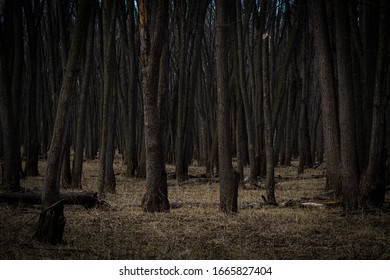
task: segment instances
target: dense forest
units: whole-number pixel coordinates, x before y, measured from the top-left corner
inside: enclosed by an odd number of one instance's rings
[[[41,209],[34,236],[39,241],[55,244],[62,241],[65,224],[64,205],[61,193],[67,189],[82,189],[83,167],[86,162],[98,159],[98,199],[102,201],[107,195],[116,193],[116,174],[113,167],[115,156],[119,154],[126,167],[126,177],[144,178],[144,193],[140,203],[144,212],[167,212],[171,209],[166,165],[175,166],[173,177],[178,184],[192,178],[190,166],[195,165],[203,168],[203,178],[219,178],[219,210],[226,214],[238,212],[238,190],[244,184],[258,189],[260,179],[266,194],[258,199],[270,205],[277,205],[275,167],[290,166],[295,160],[297,177],[303,175],[306,169],[325,163],[325,190],[341,203],[343,213],[349,214],[383,207],[390,180],[390,55],[390,4],[384,0],[228,0],[171,1],[129,0],[1,0],[0,5],[0,151],[2,172],[1,193],[23,193],[22,182],[25,178],[44,175]],[[40,174],[38,166],[40,161],[45,161],[45,172]]]

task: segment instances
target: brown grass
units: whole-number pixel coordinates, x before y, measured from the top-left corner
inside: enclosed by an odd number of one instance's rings
[[[111,206],[86,210],[80,206],[65,206],[65,213],[67,220],[63,244],[56,246],[44,245],[34,241],[32,237],[39,212],[39,206],[0,204],[0,259],[390,259],[390,214],[386,211],[379,211],[369,214],[358,213],[348,216],[343,216],[340,208],[328,208],[324,209],[312,208],[265,206],[261,200],[264,189],[240,189],[239,194],[240,211],[237,215],[227,216],[218,212],[219,186],[216,182],[207,183],[194,180],[178,185],[173,181],[169,181],[169,198],[173,207],[169,213],[149,214],[141,212],[140,203],[144,188],[144,180],[130,179],[125,176],[125,167],[120,160],[116,160],[115,169],[117,176],[117,195],[107,195],[106,202]],[[321,193],[324,187],[323,170],[319,169],[308,170],[300,179],[296,175],[296,166],[291,167],[278,167],[276,173],[278,180],[276,192],[278,201],[309,199]],[[83,183],[86,190],[97,190],[97,161],[85,162]],[[22,186],[37,191],[43,183],[43,177],[25,179]],[[200,174],[204,169],[192,166],[191,174]],[[45,162],[41,162],[40,168],[43,175]],[[169,166],[168,171],[173,172],[173,167]]]

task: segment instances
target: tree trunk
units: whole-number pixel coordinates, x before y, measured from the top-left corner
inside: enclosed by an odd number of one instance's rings
[[[0,116],[2,127],[2,134],[4,158],[4,162],[2,166],[2,175],[1,189],[5,190],[18,191],[20,190],[20,181],[17,157],[17,149],[15,139],[15,134],[12,107],[12,100],[10,80],[7,74],[7,64],[5,56],[6,52],[2,41],[0,43],[0,49],[1,53],[0,62]]]
[[[129,23],[129,50],[130,54],[129,71],[130,72],[129,83],[128,110],[129,109],[128,115],[129,121],[129,134],[128,138],[129,143],[128,158],[127,163],[128,167],[127,172],[129,176],[134,176],[138,166],[137,143],[136,138],[137,140],[137,127],[136,123],[137,119],[137,109],[138,93],[137,89],[138,71],[138,65],[136,53],[136,37],[134,9],[134,1],[129,1],[129,12],[130,16]]]
[[[37,99],[36,101],[37,89],[37,74],[40,69],[37,69],[37,63],[38,41],[37,37],[39,33],[38,27],[36,23],[38,17],[37,12],[40,8],[36,6],[32,7],[31,1],[24,1],[24,10],[26,17],[29,45],[29,60],[30,58],[29,68],[30,78],[28,82],[27,103],[27,108],[26,121],[27,125],[26,130],[26,145],[25,149],[27,154],[25,168],[25,172],[27,176],[39,176],[38,165],[39,147],[37,117],[36,107]]]
[[[114,135],[110,131],[113,110],[113,101],[115,77],[115,31],[117,1],[109,2],[108,1],[103,3],[103,30],[104,46],[103,50],[104,54],[103,67],[104,67],[103,82],[103,96],[102,119],[101,137],[99,155],[100,169],[99,196],[104,197],[106,192],[115,193],[115,176],[109,176],[114,173],[112,163],[110,165],[111,159],[110,144]]]
[[[255,49],[255,91],[255,100],[258,99],[255,103],[255,108],[257,108],[254,113],[255,113],[256,143],[257,170],[257,175],[261,176],[266,175],[266,162],[265,157],[264,138],[263,107],[263,85],[262,81],[263,77],[262,60],[262,47],[260,46]],[[266,19],[266,13],[262,13],[267,9],[268,1],[266,0],[262,0],[260,3],[260,12],[257,13],[256,17],[256,42],[262,42],[261,37],[265,31]]]
[[[228,60],[227,29],[228,21],[228,5],[234,3],[233,1],[217,0],[216,3],[216,61],[218,108],[217,118],[218,130],[218,147],[219,169],[218,169],[220,189],[220,211],[227,213],[238,212],[237,204],[238,196],[238,181],[236,185],[232,164],[232,147],[230,123],[230,108],[231,97],[229,93]]]
[[[151,3],[147,1],[138,1],[140,21],[141,59],[143,67],[143,86],[144,108],[144,123],[145,137],[146,159],[146,191],[142,199],[142,207],[145,212],[156,212],[169,211],[169,207],[167,183],[163,150],[163,144],[160,133],[161,131],[158,112],[159,76],[160,64],[160,60],[166,33],[168,6],[168,0]],[[152,27],[154,23],[159,23],[154,25],[154,30]]]
[[[342,194],[344,205],[344,210],[347,212],[357,210],[358,204],[359,182],[359,171],[356,142],[355,117],[355,111],[353,85],[352,71],[351,44],[349,37],[350,32],[349,27],[349,18],[348,3],[340,1],[335,1],[334,3],[336,22],[336,38],[337,60],[339,110],[340,142],[341,173],[342,181]]]
[[[15,145],[15,160],[17,161],[19,172],[24,177],[24,172],[22,167],[21,156],[21,151],[20,122],[21,118],[20,113],[22,109],[21,102],[23,91],[23,73],[24,53],[23,30],[23,23],[22,4],[22,0],[13,1],[13,10],[14,38],[14,57],[13,62],[12,85],[12,97],[13,113]]]
[[[194,116],[195,100],[197,85],[199,81],[198,72],[201,60],[202,41],[203,33],[203,25],[208,5],[210,1],[208,0],[197,1],[189,2],[187,7],[186,1],[180,1],[177,5],[179,37],[178,76],[177,108],[176,125],[175,151],[176,169],[176,178],[178,182],[186,180],[188,173],[188,167],[191,162],[191,151],[193,144]]]
[[[41,242],[53,244],[59,244],[62,240],[66,220],[63,211],[63,202],[60,201],[60,180],[62,156],[64,151],[69,119],[70,107],[70,103],[75,83],[77,79],[79,68],[79,63],[84,52],[85,43],[87,35],[90,10],[92,5],[92,0],[82,0],[79,4],[75,28],[66,68],[65,69],[63,82],[61,88],[60,97],[58,105],[53,134],[47,161],[42,199],[42,211],[39,218],[35,235],[36,239]]]
[[[88,34],[86,50],[86,56],[81,85],[79,102],[78,106],[77,115],[76,138],[74,146],[74,155],[72,171],[72,181],[71,183],[73,188],[82,188],[81,182],[84,153],[85,133],[86,114],[86,110],[88,98],[89,84],[93,62],[94,39],[95,25],[95,7],[93,7],[88,30]]]
[[[266,190],[266,194],[267,203],[276,204],[275,191],[274,166],[273,136],[272,119],[271,102],[270,98],[271,94],[270,90],[269,65],[269,35],[265,32],[262,37],[262,56],[263,78],[263,101],[264,123],[264,129],[265,127],[264,135],[265,139],[266,161],[266,179],[265,184]]]
[[[250,172],[250,177],[249,181],[252,186],[257,181],[256,166],[255,136],[255,129],[253,119],[253,113],[251,109],[248,94],[245,88],[245,76],[244,53],[243,28],[242,23],[241,6],[241,2],[238,0],[236,0],[236,21],[237,19],[236,27],[238,47],[237,48],[238,62],[238,66],[237,64],[239,90],[241,94],[243,107],[244,108],[246,125],[248,149],[249,156]]]
[[[337,115],[338,115],[336,101],[331,50],[326,19],[326,8],[324,0],[312,0],[311,7],[311,11],[310,15],[312,16],[315,49],[317,53],[318,66],[318,76],[322,101],[321,99],[322,112],[323,130],[325,142],[325,154],[327,163],[326,176],[326,189],[334,189],[336,196],[341,196],[340,153],[340,142],[339,129]]]
[[[386,105],[383,87],[386,71],[384,66],[386,59],[385,53],[386,49],[386,39],[385,9],[382,8],[380,13],[379,24],[379,36],[376,66],[375,73],[375,84],[373,100],[373,111],[371,123],[371,130],[369,152],[368,163],[367,167],[363,170],[360,186],[361,190],[361,195],[359,201],[359,206],[362,208],[373,208],[382,206],[385,199],[385,158],[384,147],[385,143],[384,134],[384,114]],[[385,7],[385,0],[380,0],[380,6]]]
[[[304,171],[304,167],[307,166],[311,167],[313,163],[311,148],[310,136],[309,132],[308,109],[308,98],[310,78],[310,66],[306,64],[308,63],[306,59],[303,63],[303,68],[302,72],[303,74],[302,83],[303,83],[302,87],[300,111],[299,126],[299,159],[298,174],[302,174]]]
[[[187,112],[186,101],[188,97],[188,94],[186,86],[187,74],[187,63],[189,64],[190,59],[188,57],[188,48],[191,47],[189,33],[190,35],[189,18],[187,21],[186,18],[187,9],[186,1],[181,0],[177,2],[178,24],[178,41],[179,39],[178,61],[177,102],[176,121],[175,150],[175,160],[176,164],[175,166],[176,180],[179,182],[186,180],[187,174],[185,165],[184,154],[185,136]]]
[[[13,106],[13,95],[14,89],[13,87],[15,83],[21,83],[21,81],[11,80],[17,78],[21,73],[15,73],[20,71],[21,65],[17,65],[17,57],[21,55],[21,49],[17,47],[18,39],[3,42],[4,38],[20,37],[22,35],[13,32],[19,32],[11,29],[16,28],[13,22],[22,20],[19,1],[12,3],[9,1],[4,4],[5,18],[5,28],[0,27],[0,113],[0,117],[2,132],[2,142],[4,161],[1,167],[2,175],[1,189],[5,190],[20,191],[20,176],[19,172],[20,160],[20,147],[17,146],[17,134],[19,131],[15,130],[15,124]]]

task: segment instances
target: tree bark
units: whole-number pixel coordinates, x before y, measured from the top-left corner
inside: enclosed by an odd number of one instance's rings
[[[311,167],[313,163],[309,130],[308,111],[308,98],[310,79],[310,65],[307,65],[308,61],[304,58],[302,74],[303,74],[302,83],[303,83],[302,87],[301,98],[300,112],[299,125],[299,159],[298,174],[303,174],[305,166]]]
[[[250,169],[250,178],[249,180],[251,185],[255,184],[257,180],[256,163],[255,138],[255,130],[253,118],[253,113],[251,109],[248,94],[245,88],[245,76],[244,53],[243,28],[242,23],[241,6],[241,2],[238,0],[236,0],[236,21],[237,19],[236,27],[238,47],[237,49],[238,61],[238,66],[237,64],[239,90],[242,98],[242,104],[244,109],[245,115],[248,148]]]
[[[218,169],[220,188],[220,211],[224,213],[233,213],[238,211],[237,205],[238,195],[238,181],[236,185],[232,164],[232,147],[230,121],[230,117],[231,97],[229,93],[228,61],[227,28],[228,22],[227,18],[228,12],[228,5],[234,4],[234,1],[216,0],[216,61],[218,108],[217,118],[218,122],[218,154],[219,162]]]
[[[20,83],[20,81],[11,80],[19,76],[19,69],[21,65],[17,65],[17,56],[21,55],[21,49],[17,47],[17,37],[22,35],[16,33],[15,28],[17,28],[13,22],[22,20],[20,11],[16,11],[21,8],[18,1],[12,2],[7,0],[4,4],[4,12],[5,22],[0,25],[0,117],[2,132],[2,142],[4,161],[2,165],[2,176],[1,189],[15,191],[20,191],[20,176],[19,172],[20,158],[17,145],[17,137],[15,128],[15,124],[13,106],[13,89],[14,83]],[[4,41],[4,38],[11,38],[15,36],[15,40]]]
[[[85,132],[86,114],[86,110],[88,98],[89,84],[91,75],[91,71],[93,63],[94,38],[95,26],[95,7],[93,7],[88,29],[88,35],[87,42],[86,51],[85,58],[86,56],[81,85],[79,102],[78,106],[77,115],[76,138],[74,146],[74,155],[72,171],[72,184],[71,182],[73,188],[82,188],[81,180],[82,176],[83,161],[84,155]]]
[[[20,175],[23,177],[25,175],[22,167],[21,156],[21,149],[20,122],[21,118],[20,114],[22,107],[21,100],[23,92],[23,79],[24,59],[25,51],[24,53],[23,30],[23,21],[22,0],[13,1],[13,10],[14,40],[13,39],[14,47],[13,70],[12,77],[12,97],[13,113],[15,144],[15,153],[14,157],[17,162]]]
[[[38,13],[39,9],[39,4],[32,7],[31,1],[24,1],[24,10],[26,17],[27,29],[29,44],[29,55],[30,61],[29,66],[30,78],[28,82],[27,105],[27,110],[26,121],[27,125],[26,132],[26,141],[25,146],[27,157],[26,156],[25,172],[27,176],[39,176],[38,165],[39,147],[37,117],[36,107],[37,102],[36,98],[37,92],[37,74],[39,70],[37,68],[37,63],[38,41],[37,37],[39,33],[37,22],[39,17]]]
[[[110,131],[113,109],[113,101],[115,77],[115,53],[116,55],[115,47],[115,29],[117,5],[117,1],[110,2],[104,2],[103,11],[103,30],[104,46],[103,50],[104,54],[103,65],[104,69],[103,80],[103,96],[102,119],[101,137],[99,154],[100,170],[99,193],[99,197],[104,197],[106,192],[115,193],[115,189],[116,183],[113,168],[111,156],[112,152],[110,149],[110,144],[114,135]]]
[[[158,118],[159,71],[160,69],[160,60],[166,33],[168,6],[168,0],[156,2],[143,1],[139,0],[138,4],[140,20],[141,60],[143,67],[143,86],[144,108],[144,119],[146,162],[146,191],[142,199],[142,207],[145,212],[156,212],[169,211],[169,206],[167,182],[164,159],[160,125]],[[154,23],[159,23],[154,25],[154,30],[152,27]]]
[[[359,171],[356,141],[355,118],[355,111],[353,85],[352,70],[351,43],[349,39],[350,30],[349,29],[349,13],[347,3],[340,1],[335,1],[334,3],[336,22],[336,40],[337,60],[339,111],[340,141],[341,175],[342,179],[342,196],[344,204],[344,210],[347,212],[357,210],[358,206],[359,182]]]
[[[87,35],[89,17],[92,1],[90,0],[82,0],[80,3],[76,21],[75,29],[69,54],[69,58],[65,69],[63,82],[61,88],[54,129],[47,161],[42,199],[42,211],[39,218],[35,234],[35,238],[41,242],[53,244],[59,244],[62,240],[66,220],[63,211],[63,204],[60,200],[60,181],[62,156],[64,151],[69,119],[70,107],[70,103],[79,69],[79,63],[84,52],[85,43]]]
[[[130,57],[129,70],[130,74],[129,81],[129,88],[128,105],[129,111],[128,115],[129,121],[129,138],[128,163],[128,169],[127,174],[134,177],[138,165],[137,144],[137,128],[136,124],[137,118],[137,111],[138,93],[137,89],[138,73],[138,67],[136,45],[136,37],[134,7],[134,1],[129,1],[129,11],[130,15],[129,22],[129,53]]]
[[[204,21],[208,5],[210,1],[208,0],[189,2],[188,7],[185,1],[179,1],[177,7],[179,31],[179,53],[177,105],[175,154],[176,166],[176,178],[178,182],[186,180],[188,173],[188,167],[191,162],[191,151],[193,144],[194,116],[195,104],[195,98],[197,87],[199,81],[198,72],[201,60],[202,41]]]
[[[270,98],[271,94],[270,90],[269,65],[269,37],[267,33],[264,33],[262,37],[262,56],[263,78],[263,102],[264,124],[264,129],[266,160],[266,179],[265,183],[266,191],[266,195],[267,203],[276,204],[275,191],[274,166],[273,132],[272,123],[272,117],[271,102]]]
[[[386,59],[385,53],[386,49],[386,21],[385,12],[386,8],[382,8],[380,12],[379,24],[378,47],[375,74],[375,83],[373,101],[373,112],[371,122],[371,127],[370,142],[367,167],[363,170],[360,184],[361,194],[359,200],[359,206],[363,209],[380,207],[383,205],[385,198],[385,158],[384,147],[385,143],[384,138],[384,115],[386,103],[383,87],[384,79],[386,71],[384,66]],[[383,7],[385,6],[385,1],[381,0],[379,4]]]
[[[263,84],[262,79],[263,79],[262,56],[262,47],[260,46],[255,49],[255,91],[255,105],[257,109],[254,113],[255,113],[256,143],[257,171],[257,175],[261,176],[266,175],[266,163],[265,156],[264,137],[263,104]],[[260,9],[256,16],[256,42],[262,42],[261,38],[263,33],[265,32],[266,19],[267,19],[265,11],[267,10],[268,0],[262,0],[260,3]]]
[[[334,76],[333,75],[333,70],[331,50],[326,18],[326,8],[324,0],[312,0],[311,7],[311,11],[310,15],[312,16],[314,39],[314,44],[317,54],[318,66],[318,77],[322,101],[321,99],[323,129],[325,144],[325,154],[327,163],[326,176],[326,189],[334,189],[336,197],[341,195],[340,152],[340,138],[338,121],[337,114],[338,116],[336,101]]]

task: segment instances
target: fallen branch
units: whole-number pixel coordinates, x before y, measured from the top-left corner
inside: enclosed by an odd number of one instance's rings
[[[96,206],[99,201],[97,197],[97,192],[67,192],[60,194],[60,201],[65,204],[72,205],[82,205],[87,208],[91,208]],[[22,203],[35,205],[39,205],[42,201],[42,197],[41,193],[12,193],[6,192],[8,193],[0,193],[0,202],[12,203],[13,204],[18,203]]]

